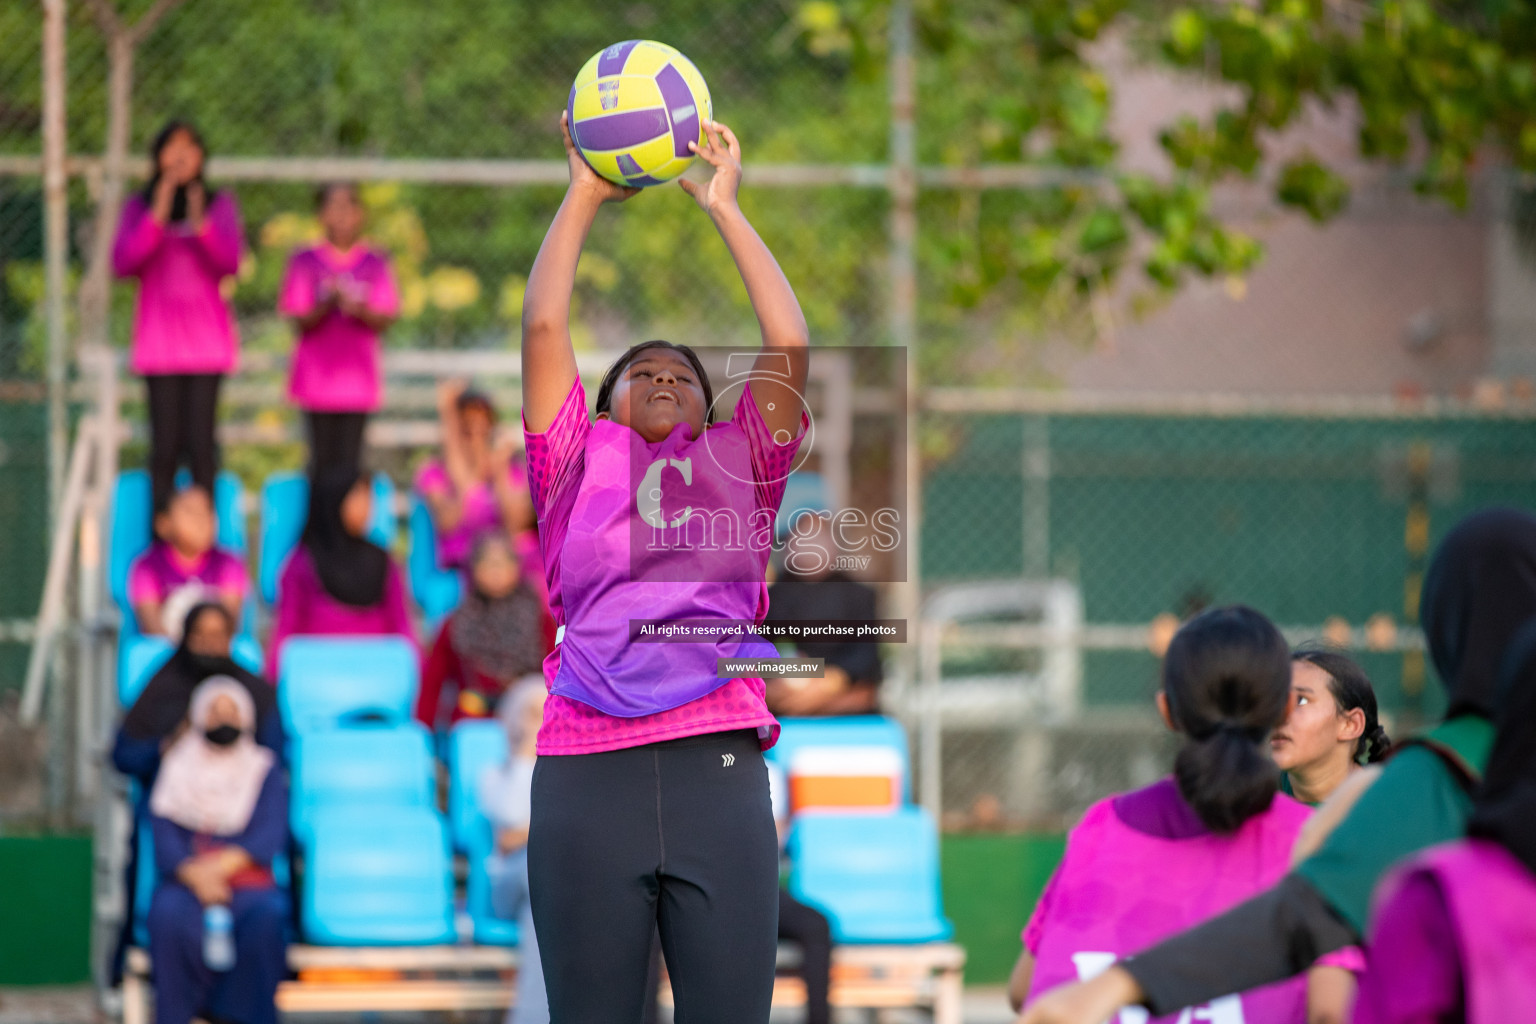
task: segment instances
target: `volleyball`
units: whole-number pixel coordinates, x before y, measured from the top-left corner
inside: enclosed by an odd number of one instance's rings
[[[703,124],[712,118],[712,103],[706,82],[694,64],[676,48],[651,40],[631,40],[610,45],[587,61],[575,78],[568,101],[568,118],[572,139],[586,161],[603,177],[619,185],[640,187],[665,183],[683,173],[695,158],[688,142],[703,144]]]

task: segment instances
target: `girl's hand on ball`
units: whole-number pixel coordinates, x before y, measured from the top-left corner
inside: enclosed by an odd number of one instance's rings
[[[560,126],[570,171],[571,189],[588,190],[602,202],[621,202],[640,192],[639,188],[628,188],[617,185],[600,176],[585,160],[575,145],[570,131],[568,111],[561,111]]]
[[[679,184],[708,214],[735,206],[742,172],[741,154],[738,141],[729,127],[719,121],[708,121],[704,123],[705,144],[701,147],[690,140],[689,148],[714,169],[711,178],[703,185],[680,177]]]

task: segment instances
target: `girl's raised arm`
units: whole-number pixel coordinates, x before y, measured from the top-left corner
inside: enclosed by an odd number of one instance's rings
[[[731,128],[717,121],[705,122],[705,146],[689,145],[714,171],[707,184],[679,179],[680,186],[709,214],[737,265],[761,328],[764,351],[758,358],[750,384],[754,399],[766,425],[775,435],[784,430],[787,439],[798,433],[809,362],[808,327],[794,291],[771,252],[741,210],[736,198],[742,171],[740,146]]]
[[[523,415],[529,431],[540,433],[549,428],[577,378],[577,368],[569,330],[569,313],[577,266],[583,244],[602,203],[624,201],[639,190],[617,186],[596,174],[579,154],[571,138],[566,114],[562,111],[560,123],[572,179],[564,199],[544,239],[529,276],[522,316]]]

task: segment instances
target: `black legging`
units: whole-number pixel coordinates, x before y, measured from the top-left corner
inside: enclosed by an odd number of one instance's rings
[[[778,935],[780,939],[800,946],[802,951],[801,975],[805,984],[807,1001],[807,1024],[831,1024],[829,999],[832,946],[830,923],[821,912],[796,900],[785,890],[781,889],[779,895],[779,918]]]
[[[542,956],[552,1024],[636,1024],[645,1007],[649,952],[658,926],[675,1001],[676,1024],[766,1024],[771,1006],[776,946],[778,895],[777,845],[765,764],[751,730],[704,735],[604,753],[539,757],[534,771],[528,860],[532,908]]]
[[[193,484],[205,488],[212,496],[219,463],[219,452],[215,435],[218,397],[222,374],[168,374],[146,376],[150,430],[150,454],[149,461],[153,507],[161,510],[174,491],[176,472],[184,460],[188,466]]]
[[[363,412],[334,412],[306,411],[306,418],[308,425],[310,449],[310,472],[315,473],[323,469],[339,466],[350,469],[360,468],[367,414]]]

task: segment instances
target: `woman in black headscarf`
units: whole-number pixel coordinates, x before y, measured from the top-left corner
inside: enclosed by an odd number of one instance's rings
[[[146,789],[153,784],[163,749],[167,748],[186,720],[193,690],[211,676],[227,676],[236,680],[249,692],[256,712],[256,742],[281,754],[282,730],[272,685],[232,660],[231,647],[236,625],[227,608],[216,601],[196,604],[186,616],[181,643],[168,661],[158,670],[126,714],[114,744],[112,758],[117,770],[138,780]]]
[[[1298,843],[1296,868],[1271,890],[1202,925],[1163,942],[1088,981],[1056,989],[1033,1004],[1020,1020],[1025,1024],[1097,1024],[1125,1005],[1143,1005],[1157,1016],[1300,974],[1322,955],[1363,940],[1372,892],[1393,863],[1434,845],[1464,837],[1473,808],[1472,792],[1481,780],[1493,742],[1499,671],[1518,629],[1536,614],[1536,518],[1520,510],[1497,507],[1467,516],[1440,544],[1425,582],[1420,616],[1429,652],[1449,695],[1447,718],[1427,734],[1401,743],[1386,763],[1357,771],[1320,811]]]
[[[372,517],[372,491],[368,481],[353,467],[333,466],[320,470],[312,480],[308,516],[302,538],[283,571],[279,582],[267,668],[270,677],[277,680],[281,647],[291,635],[399,635],[417,644],[408,607],[403,576],[387,552],[365,536]]]

